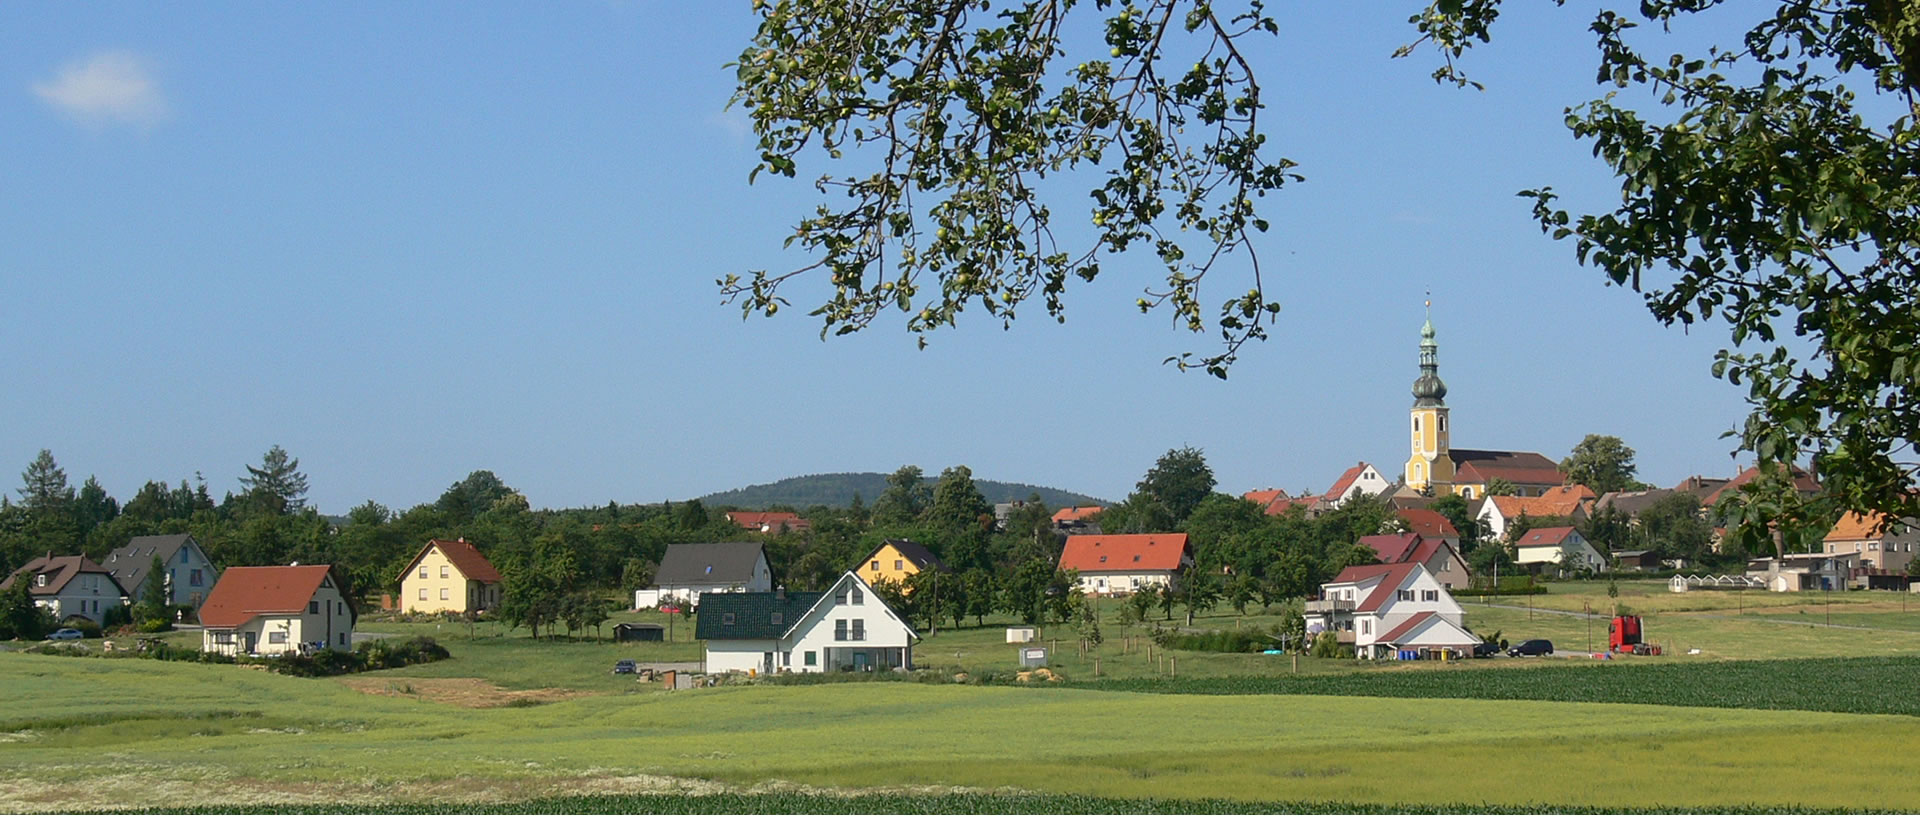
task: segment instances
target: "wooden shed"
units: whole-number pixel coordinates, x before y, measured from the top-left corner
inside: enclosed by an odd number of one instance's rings
[[[664,641],[664,627],[658,624],[642,623],[622,623],[613,626],[614,638],[618,642],[641,641]]]

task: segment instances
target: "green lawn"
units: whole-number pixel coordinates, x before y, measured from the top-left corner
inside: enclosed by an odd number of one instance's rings
[[[1132,798],[1204,798],[1413,806],[1438,803],[1694,808],[1735,807],[1920,809],[1920,790],[1902,774],[1837,773],[1807,758],[1831,755],[1896,756],[1910,746],[1915,720],[1897,716],[1552,702],[1264,695],[1168,695],[1093,690],[878,683],[793,687],[747,686],[645,695],[600,695],[525,708],[463,709],[421,700],[357,694],[336,680],[306,680],[227,666],[0,654],[0,690],[32,706],[13,706],[0,726],[0,811],[37,811],[231,804],[523,801],[544,796],[653,791],[708,793],[761,790],[1007,790]]]

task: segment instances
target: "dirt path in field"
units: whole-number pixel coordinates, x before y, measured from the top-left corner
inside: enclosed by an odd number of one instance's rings
[[[595,693],[573,689],[552,688],[523,690],[509,690],[477,678],[393,678],[343,677],[336,680],[349,688],[362,693],[427,700],[468,708],[486,708],[547,703],[593,695]]]

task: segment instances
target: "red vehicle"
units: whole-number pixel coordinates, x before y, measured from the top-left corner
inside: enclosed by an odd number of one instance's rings
[[[1659,653],[1658,647],[1643,642],[1643,628],[1640,616],[1626,615],[1613,618],[1609,625],[1609,650],[1613,652],[1627,652],[1644,655]]]

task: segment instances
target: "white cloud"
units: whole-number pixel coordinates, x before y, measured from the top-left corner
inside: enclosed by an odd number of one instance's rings
[[[158,86],[138,56],[128,52],[108,51],[98,53],[64,66],[53,79],[33,84],[31,90],[43,100],[85,124],[97,126],[112,124],[150,125],[165,117],[168,108]]]

